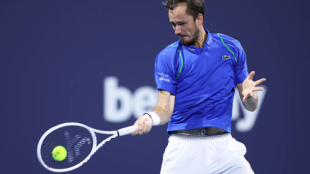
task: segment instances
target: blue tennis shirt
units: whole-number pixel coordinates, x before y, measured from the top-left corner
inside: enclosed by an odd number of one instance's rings
[[[231,126],[232,108],[234,93],[234,87],[238,84],[243,82],[248,75],[246,61],[246,54],[238,41],[224,34],[213,34],[205,29],[208,34],[205,45],[202,49],[192,46],[184,46],[178,41],[168,46],[156,56],[155,67],[155,80],[157,85],[157,89],[167,91],[176,96],[174,111],[168,125],[167,132],[178,130],[183,130],[204,127],[217,127],[225,130],[231,133]]]

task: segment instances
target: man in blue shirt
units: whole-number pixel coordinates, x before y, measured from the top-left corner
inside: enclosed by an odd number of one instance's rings
[[[157,55],[155,63],[155,79],[158,91],[158,103],[152,111],[141,116],[135,123],[139,128],[132,135],[148,133],[153,125],[162,125],[169,122],[167,132],[171,135],[169,138],[169,143],[164,154],[161,174],[184,173],[193,173],[197,174],[204,173],[230,173],[243,174],[253,173],[252,169],[244,157],[246,150],[245,146],[231,137],[231,127],[232,107],[235,87],[237,86],[239,94],[245,108],[250,111],[254,111],[257,107],[258,101],[258,97],[255,91],[260,91],[264,89],[256,86],[267,79],[261,79],[257,81],[253,81],[254,72],[248,73],[247,69],[245,52],[238,41],[230,37],[223,34],[213,34],[203,27],[203,23],[205,15],[205,8],[203,0],[169,0],[163,3],[168,10],[168,16],[176,35],[180,36],[180,40],[168,46]]]

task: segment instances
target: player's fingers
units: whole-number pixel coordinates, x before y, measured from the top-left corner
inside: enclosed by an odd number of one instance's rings
[[[151,128],[152,128],[152,124],[148,121],[146,123],[146,133],[150,132]]]
[[[151,122],[149,121],[145,121],[144,124],[144,132],[143,130],[144,134],[145,134],[149,132],[151,128]]]
[[[143,134],[146,134],[147,132],[147,127],[146,122],[143,122]]]
[[[243,102],[248,98],[254,96],[254,93],[249,91],[250,92],[245,94],[247,95],[244,95],[242,100]]]
[[[138,132],[139,135],[142,135],[143,133],[143,129],[139,129]]]
[[[244,102],[248,95],[245,95],[242,100]]]
[[[261,91],[265,90],[261,87],[258,87],[254,88],[254,91]]]
[[[252,80],[255,74],[255,71],[253,71],[249,74],[248,79],[251,80]]]
[[[254,92],[253,90],[250,94],[251,97],[254,97]]]
[[[137,126],[137,130],[135,132],[138,134],[140,134],[140,131],[142,128],[141,120],[139,120],[141,119],[137,120],[136,124]]]
[[[264,78],[261,79],[256,81],[255,82],[255,86],[260,84],[265,81],[267,80]]]
[[[139,131],[139,135],[142,135],[143,133],[143,126],[141,125],[138,130]],[[142,122],[142,124],[143,124],[143,123]]]
[[[137,129],[133,134],[132,132],[132,136],[134,136],[138,134],[140,135],[148,133],[150,130],[150,126],[147,127],[147,125],[151,123],[149,120],[150,119],[149,117],[141,116],[135,123],[136,126],[137,124]]]
[[[138,129],[134,131],[131,135],[134,136],[138,134]]]
[[[137,129],[130,135],[134,136],[137,135],[138,131],[137,130],[139,129]],[[138,127],[137,121],[133,124],[136,125]]]

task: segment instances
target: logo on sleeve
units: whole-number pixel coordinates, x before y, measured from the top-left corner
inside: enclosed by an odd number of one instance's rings
[[[226,56],[228,55],[224,55],[223,54],[222,59],[229,59],[230,57],[230,55]]]
[[[169,82],[169,78],[168,80],[169,76],[169,75],[159,72],[156,73],[162,77],[158,80],[162,81],[161,80],[168,82]]]

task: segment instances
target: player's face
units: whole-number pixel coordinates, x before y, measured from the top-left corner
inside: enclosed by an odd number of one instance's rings
[[[181,5],[183,4],[179,5],[172,10],[169,10],[169,18],[176,35],[178,35],[180,37],[180,41],[182,45],[188,46],[189,45],[193,45],[198,41],[199,33],[198,27],[193,18],[194,17],[186,13],[186,8],[188,7],[184,4],[185,5]]]

